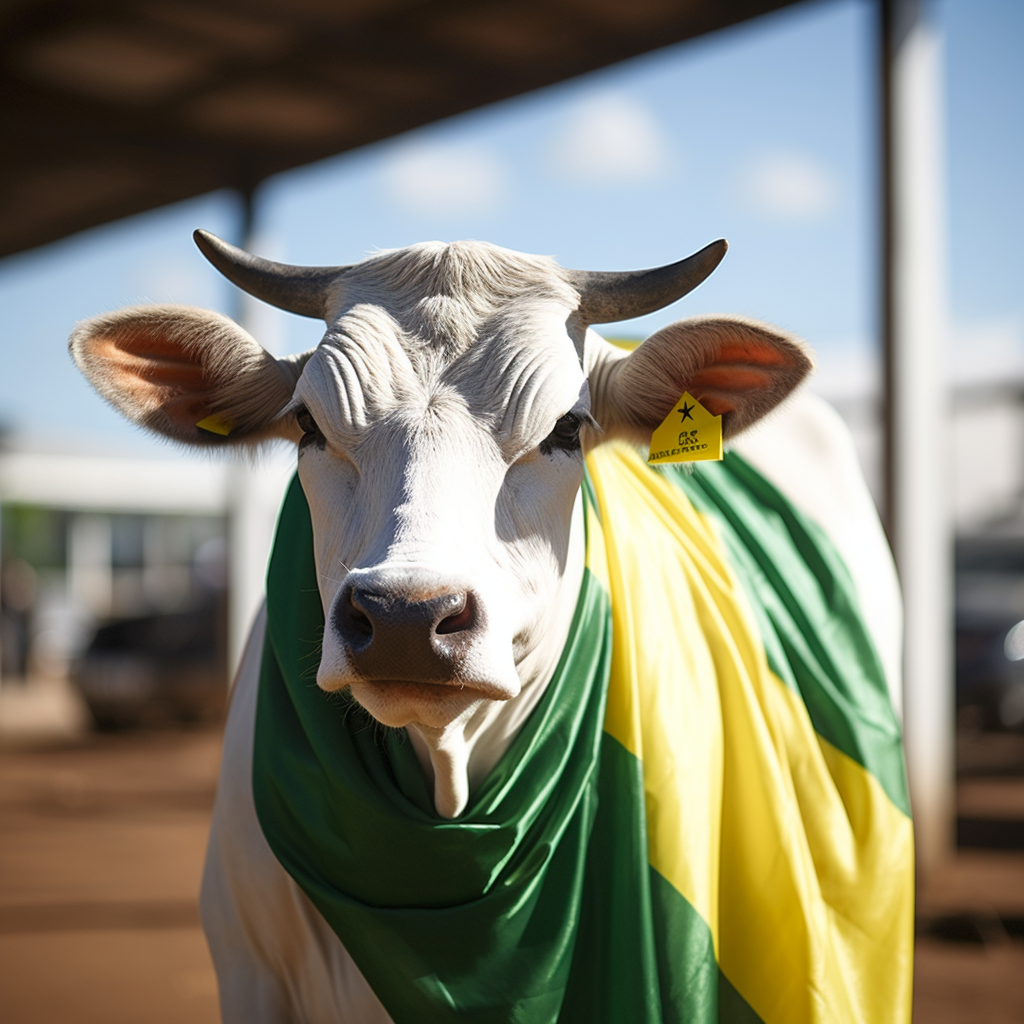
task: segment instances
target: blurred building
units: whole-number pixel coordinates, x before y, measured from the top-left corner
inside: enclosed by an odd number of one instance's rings
[[[1024,533],[1024,381],[1010,379],[955,387],[950,391],[946,438],[942,441],[948,453],[943,464],[955,533],[959,536],[1014,529],[1014,523]],[[866,394],[833,394],[826,387],[821,393],[837,408],[853,432],[862,465],[876,503],[880,503],[882,487],[881,445],[882,419],[879,398]]]
[[[98,626],[112,621],[181,612],[222,602],[226,586],[228,465],[179,458],[153,459],[128,458],[88,452],[49,451],[23,442],[9,441],[0,450],[0,601],[3,607],[3,632],[0,638],[5,683],[28,674],[65,675]]]

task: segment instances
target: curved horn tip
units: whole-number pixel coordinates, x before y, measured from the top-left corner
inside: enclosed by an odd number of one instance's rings
[[[694,254],[695,257],[707,259],[713,259],[716,267],[726,254],[729,248],[729,242],[724,238],[720,238],[710,243]]]
[[[247,293],[281,309],[316,319],[322,318],[338,277],[350,268],[345,266],[311,267],[289,265],[257,256],[231,244],[202,229],[197,229],[192,233],[195,243],[207,260],[230,281]]]
[[[580,294],[579,314],[586,323],[611,323],[645,315],[673,303],[697,287],[717,268],[728,248],[728,242],[722,237],[681,260],[661,267],[629,272],[608,272],[566,271],[568,278]]]
[[[210,259],[212,254],[240,253],[249,254],[205,229],[198,228],[193,231],[193,240],[203,255]]]

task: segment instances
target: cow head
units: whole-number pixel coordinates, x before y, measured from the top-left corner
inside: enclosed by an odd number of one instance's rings
[[[547,681],[565,639],[582,570],[577,500],[586,448],[620,436],[644,444],[685,390],[722,418],[727,439],[772,409],[808,372],[810,361],[801,342],[765,325],[737,318],[709,317],[680,321],[657,332],[630,354],[609,344],[587,327],[642,315],[678,299],[710,274],[726,251],[721,241],[668,268],[624,274],[566,271],[552,261],[480,243],[431,243],[376,255],[351,267],[301,268],[266,262],[199,231],[199,247],[228,278],[253,295],[298,314],[324,318],[328,329],[317,348],[300,356],[276,360],[227,317],[186,307],[148,306],[118,311],[80,324],[69,343],[76,362],[101,394],[136,423],[189,445],[253,444],[277,436],[297,442],[299,473],[311,512],[326,626],[317,683],[328,692],[345,688],[380,722],[392,726],[416,725],[437,737]]]

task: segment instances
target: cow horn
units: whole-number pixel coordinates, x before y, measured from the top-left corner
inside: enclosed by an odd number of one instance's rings
[[[345,266],[325,267],[304,267],[280,263],[253,255],[224,241],[211,233],[198,228],[193,235],[197,246],[210,263],[230,281],[246,292],[274,306],[299,315],[315,318],[324,318],[334,282],[350,267]]]
[[[662,267],[632,272],[596,272],[567,270],[568,280],[580,294],[579,315],[586,324],[610,323],[638,317],[659,309],[677,300],[695,288],[709,276],[725,255],[728,245],[724,239],[718,239],[684,260]]]

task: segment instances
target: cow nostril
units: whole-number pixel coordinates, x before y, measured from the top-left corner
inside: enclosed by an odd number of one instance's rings
[[[476,621],[475,603],[471,594],[467,593],[463,596],[462,605],[460,609],[441,620],[435,627],[435,633],[441,635],[465,631],[473,628]]]
[[[373,626],[371,621],[364,611],[356,604],[354,590],[349,594],[346,620],[346,625],[350,634],[362,638],[370,637],[373,633]]]

